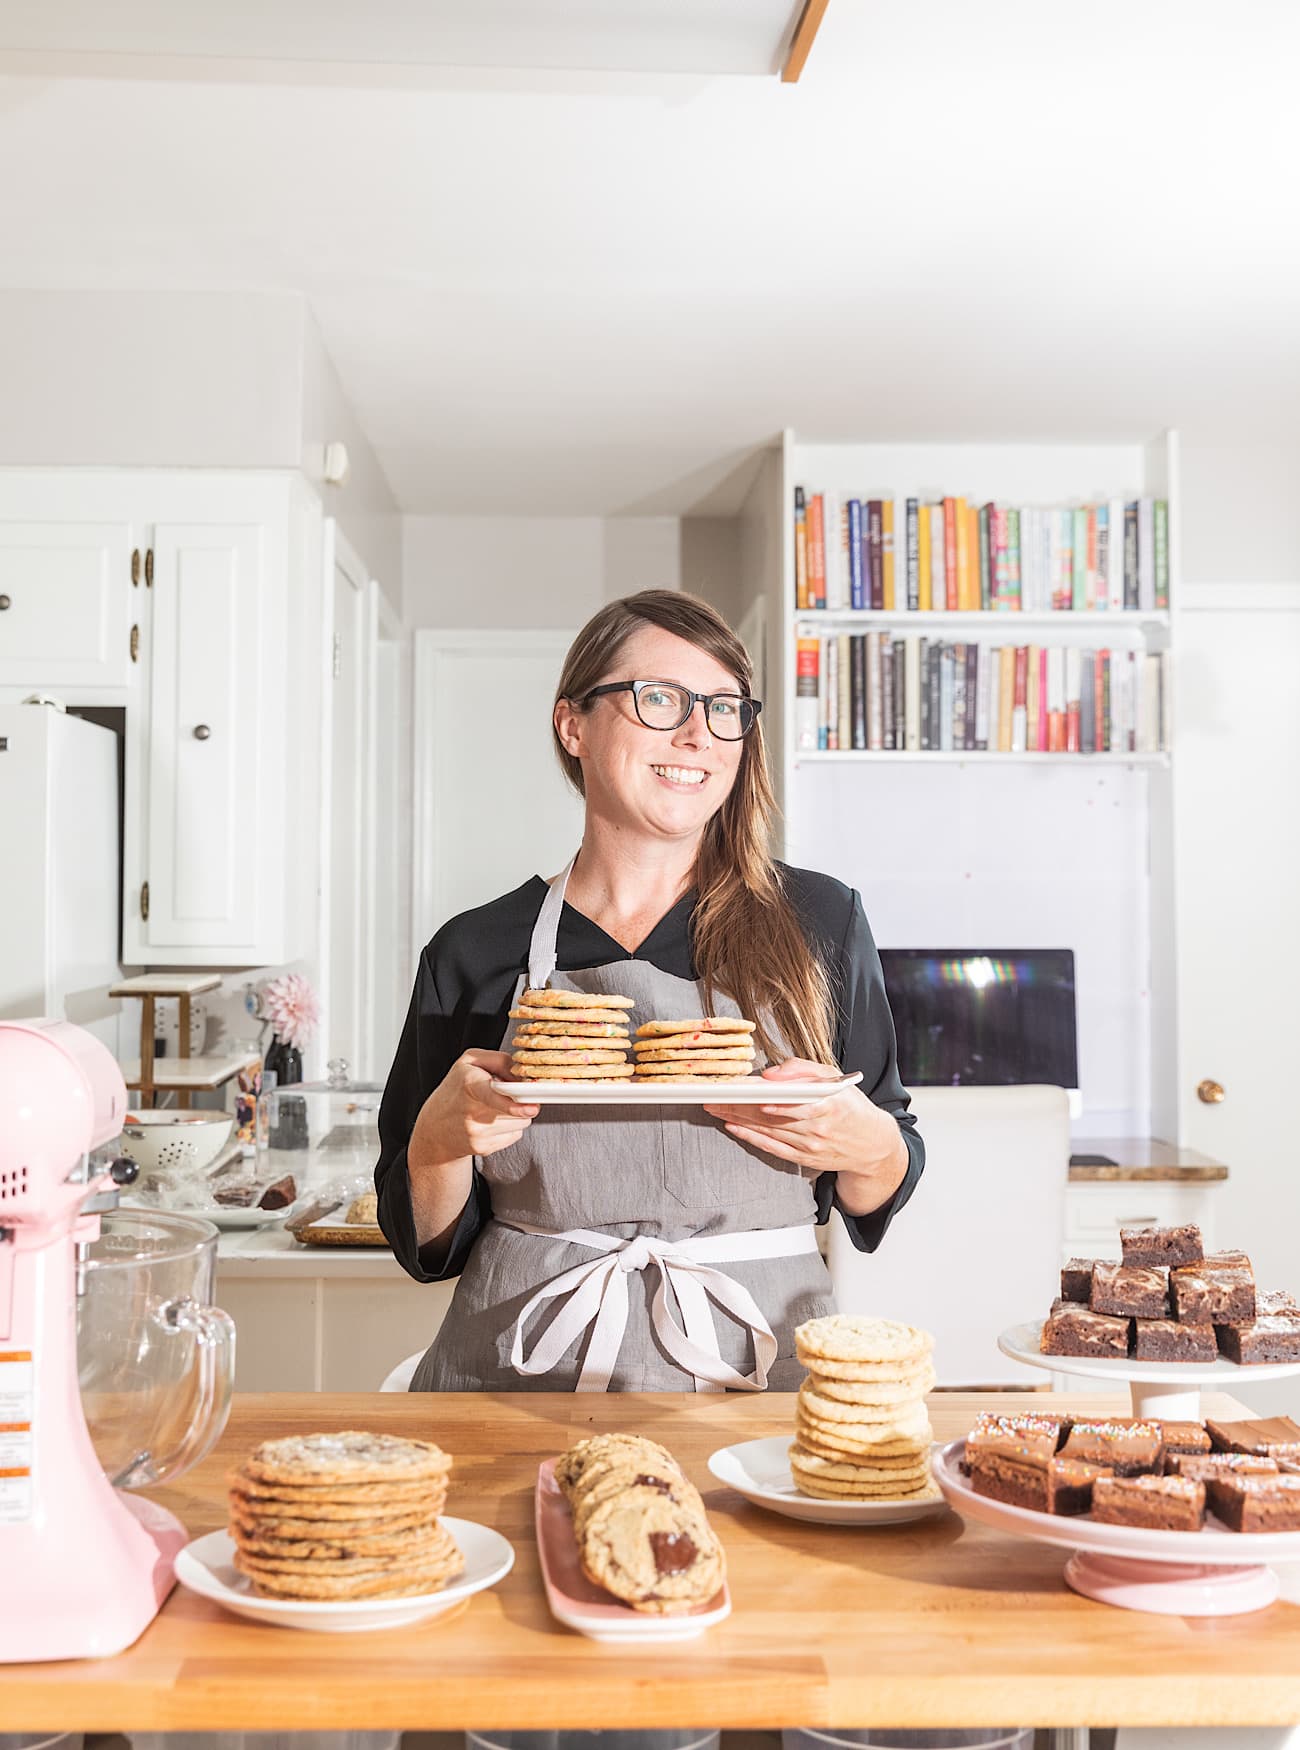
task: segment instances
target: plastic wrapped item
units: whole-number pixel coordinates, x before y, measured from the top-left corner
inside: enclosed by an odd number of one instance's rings
[[[313,1189],[312,1197],[287,1225],[287,1229],[301,1244],[337,1246],[386,1246],[388,1242],[378,1225],[373,1173],[368,1171],[341,1176]]]

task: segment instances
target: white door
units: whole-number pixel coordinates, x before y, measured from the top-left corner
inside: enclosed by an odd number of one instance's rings
[[[410,736],[405,734],[408,671],[398,619],[387,606],[376,581],[369,584],[371,682],[369,692],[369,867],[364,922],[366,930],[365,966],[367,974],[364,1055],[360,1061],[365,1079],[382,1079],[391,1064],[409,999],[406,904],[410,850],[407,750]]]
[[[346,1058],[354,1079],[362,1073],[364,996],[363,931],[368,843],[366,795],[366,572],[361,563],[332,525],[332,555],[327,541],[327,559],[331,571],[333,639],[330,678],[329,884],[328,889],[325,1056]]]
[[[141,582],[131,583],[131,552],[137,553],[137,579],[140,572],[139,545],[128,522],[0,522],[0,684],[44,689],[126,685],[131,667],[130,630],[142,592]]]
[[[1179,713],[1175,739],[1175,849],[1179,997],[1179,1108],[1182,1143],[1224,1161],[1230,1170],[1215,1234],[1219,1244],[1247,1250],[1261,1286],[1298,1289],[1295,1237],[1300,1230],[1300,1180],[1294,1164],[1294,1093],[1297,1059],[1296,989],[1300,981],[1300,912],[1296,904],[1300,835],[1300,586],[1244,586],[1185,590],[1177,641]],[[1196,1091],[1205,1080],[1222,1085],[1222,1103],[1206,1104]],[[1255,1386],[1249,1400],[1262,1402],[1268,1387]]]
[[[414,809],[416,828],[412,942],[415,953],[448,918],[511,890],[535,873],[548,877],[564,866],[580,841],[583,814],[581,802],[565,784],[554,754],[551,719],[556,683],[573,633],[548,631],[420,632],[416,634],[414,697]]]

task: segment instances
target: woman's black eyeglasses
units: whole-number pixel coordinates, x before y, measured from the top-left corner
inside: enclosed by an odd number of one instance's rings
[[[584,706],[599,696],[632,692],[637,717],[648,728],[671,732],[685,725],[697,702],[703,706],[708,732],[720,740],[739,740],[752,728],[762,708],[761,701],[735,692],[699,694],[679,684],[650,680],[631,680],[601,685],[591,690],[579,702]]]

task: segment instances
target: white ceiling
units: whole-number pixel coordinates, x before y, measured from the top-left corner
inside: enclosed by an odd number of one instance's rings
[[[264,66],[248,75],[82,57],[75,78],[58,46],[0,57],[0,109],[0,285],[294,288],[309,296],[348,392],[405,509],[590,513],[734,509],[747,458],[785,423],[821,437],[1138,438],[1171,423],[1294,438],[1300,377],[1300,8],[1290,0],[1058,0],[833,0],[802,81],[672,74]]]

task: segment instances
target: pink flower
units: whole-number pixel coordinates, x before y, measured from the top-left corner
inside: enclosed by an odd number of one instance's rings
[[[291,1046],[302,1049],[311,1037],[319,1018],[318,999],[309,981],[298,973],[284,973],[266,982],[261,991],[261,1013],[272,1025],[276,1035]]]

